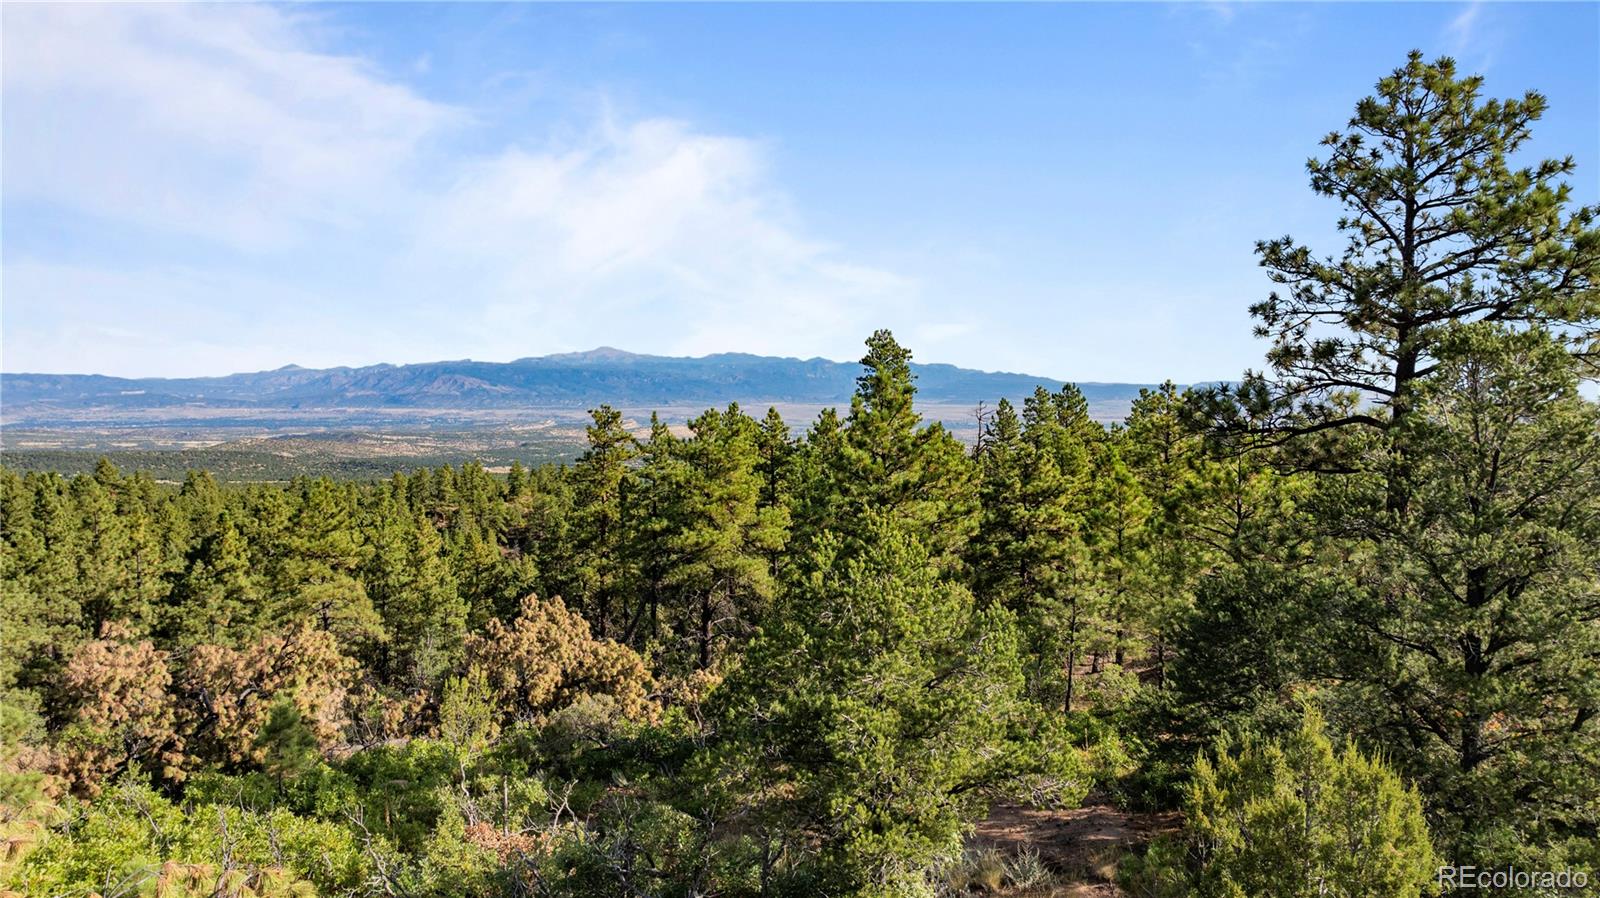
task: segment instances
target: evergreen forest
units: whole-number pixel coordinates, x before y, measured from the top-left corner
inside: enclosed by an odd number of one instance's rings
[[[1062,894],[1072,876],[1027,851],[998,860],[971,847],[972,828],[998,805],[1051,811],[1097,801],[1170,822],[1113,861],[1106,893],[1157,898],[1400,898],[1468,892],[1439,882],[1440,866],[1600,873],[1600,403],[1600,211],[1571,201],[1572,159],[1531,157],[1525,147],[1546,105],[1538,92],[1494,100],[1449,60],[1413,55],[1324,140],[1307,166],[1312,192],[1336,205],[1342,245],[1311,247],[1285,235],[1255,247],[1274,292],[1250,308],[1267,362],[1226,386],[1145,390],[1122,423],[1098,424],[1073,385],[982,406],[974,445],[919,417],[910,351],[885,330],[869,336],[851,404],[802,423],[734,405],[635,433],[609,405],[593,409],[586,450],[573,463],[491,473],[476,464],[398,472],[387,478],[225,485],[200,470],[173,484],[107,464],[73,477],[0,468],[0,894],[12,896],[714,898],[889,898]],[[1534,877],[1482,894],[1582,895],[1587,888]]]

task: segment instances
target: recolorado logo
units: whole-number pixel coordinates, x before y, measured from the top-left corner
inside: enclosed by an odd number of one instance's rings
[[[1573,888],[1582,889],[1589,885],[1589,874],[1585,871],[1568,869],[1560,871],[1540,871],[1518,870],[1514,866],[1502,869],[1484,869],[1469,865],[1447,866],[1439,867],[1438,880],[1439,886],[1458,889],[1549,888],[1569,889]]]

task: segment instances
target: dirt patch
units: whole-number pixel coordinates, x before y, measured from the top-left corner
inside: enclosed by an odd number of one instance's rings
[[[1094,802],[1072,810],[1045,810],[1004,803],[993,807],[988,818],[978,824],[968,844],[975,848],[991,848],[1013,855],[1027,848],[1038,852],[1047,865],[1061,877],[1061,885],[1051,894],[1060,898],[1120,898],[1123,894],[1115,885],[1116,868],[1122,856],[1141,849],[1155,836],[1176,830],[1180,822],[1177,813],[1134,814],[1103,802]]]

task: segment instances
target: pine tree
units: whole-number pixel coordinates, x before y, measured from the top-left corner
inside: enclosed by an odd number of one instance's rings
[[[1475,860],[1534,863],[1524,850],[1593,839],[1600,812],[1600,612],[1595,608],[1594,572],[1600,569],[1600,406],[1579,396],[1575,363],[1557,339],[1543,332],[1482,324],[1461,328],[1438,344],[1439,369],[1413,395],[1412,411],[1394,435],[1418,450],[1406,473],[1407,513],[1401,517],[1388,510],[1388,482],[1379,474],[1329,483],[1320,506],[1341,560],[1327,575],[1340,585],[1334,602],[1325,607],[1325,650],[1337,674],[1350,685],[1351,726],[1395,746],[1395,761],[1428,786],[1446,843]]]
[[[387,638],[375,647],[375,672],[381,681],[413,691],[430,686],[458,660],[465,636],[467,611],[444,555],[444,543],[430,517],[402,510],[388,495],[375,511],[371,553],[364,570],[365,589],[382,624]]]
[[[689,473],[682,457],[682,443],[656,414],[652,414],[650,436],[641,449],[642,459],[625,498],[627,558],[639,574],[639,605],[630,613],[621,641],[639,647],[656,640],[661,634],[663,612],[674,604],[674,585],[669,581],[677,560],[677,538],[684,525],[684,493]]]
[[[862,522],[878,512],[887,512],[929,547],[935,565],[947,572],[959,568],[965,545],[977,526],[977,482],[975,467],[958,441],[941,424],[923,425],[913,406],[915,389],[909,351],[898,344],[887,330],[880,330],[867,340],[868,349],[837,452],[828,447],[824,478],[810,487],[814,494],[807,512],[808,537],[827,529],[858,541],[863,536]],[[838,493],[837,499],[815,496],[816,491]]]
[[[792,462],[793,482],[792,519],[796,545],[809,546],[826,530],[833,526],[842,514],[843,498],[838,483],[843,471],[844,429],[836,409],[824,408],[797,448]]]
[[[617,615],[631,579],[631,572],[625,567],[622,549],[624,537],[622,499],[624,484],[631,476],[628,465],[638,454],[637,440],[623,427],[621,413],[604,404],[590,413],[594,423],[587,428],[589,446],[572,469],[574,488],[573,523],[576,555],[575,588],[597,636],[604,638],[615,629]]]
[[[1046,757],[1062,771],[1078,761],[1071,751],[1032,754],[1016,739],[1030,722],[1012,615],[998,606],[979,612],[966,588],[940,579],[925,550],[885,512],[869,522],[859,548],[846,552],[840,538],[826,537],[805,569],[815,572],[794,589],[717,696],[720,745],[715,782],[769,830],[793,833],[793,856],[775,874],[811,894],[892,896],[925,894],[934,859],[958,850],[964,825],[987,807],[985,786],[996,786],[1038,757]]]
[[[505,530],[472,528],[462,532],[453,533],[446,546],[447,564],[467,613],[470,628],[479,629],[489,619],[514,617],[520,597],[534,590],[539,581],[538,571],[532,557],[520,552],[508,551],[500,543],[498,534]]]
[[[982,514],[978,531],[969,547],[976,594],[981,601],[1001,603],[1014,610],[1030,598],[1026,593],[1032,585],[1030,559],[1024,555],[1023,545],[1028,535],[1028,523],[1021,500],[1024,467],[1020,420],[1009,400],[1002,398],[982,431],[977,458],[980,474],[980,498]]]
[[[84,612],[84,624],[92,632],[97,632],[105,623],[115,620],[148,621],[150,608],[143,600],[132,561],[136,553],[134,535],[129,521],[119,514],[116,490],[121,481],[120,474],[103,459],[94,476],[80,475],[69,482],[71,513],[79,530],[75,540],[74,553],[77,569],[68,586],[76,596],[75,604]]]
[[[530,470],[525,489],[508,503],[503,519],[505,528],[502,539],[507,556],[534,576],[540,594],[561,595],[579,595],[574,514],[574,488],[570,469],[552,464]],[[516,615],[517,602],[497,609],[496,616],[507,621]]]
[[[385,638],[382,624],[358,576],[370,550],[363,541],[357,525],[355,497],[351,489],[324,478],[295,483],[296,504],[287,525],[274,522],[271,531],[282,525],[287,531],[270,590],[268,625],[278,629],[311,620],[318,629],[332,633],[346,646],[362,646]]]
[[[1129,469],[1139,481],[1140,491],[1150,502],[1151,512],[1146,531],[1149,575],[1146,579],[1146,591],[1135,604],[1134,615],[1153,644],[1156,682],[1163,686],[1171,638],[1192,604],[1195,582],[1212,563],[1204,542],[1192,538],[1194,484],[1203,465],[1201,431],[1191,426],[1185,408],[1189,398],[1169,380],[1156,390],[1143,389],[1133,403],[1119,442]]]
[[[240,515],[236,523],[248,543],[250,556],[255,559],[264,578],[272,585],[282,584],[288,576],[283,570],[290,553],[293,509],[286,490],[279,487],[264,485],[251,485],[244,493]]]
[[[757,440],[758,470],[761,480],[761,487],[758,505],[768,527],[783,531],[786,537],[781,541],[770,541],[766,550],[769,572],[773,578],[778,577],[782,568],[783,550],[787,546],[793,519],[793,494],[796,476],[795,461],[798,448],[790,436],[789,429],[775,407],[770,407],[761,423]]]
[[[1198,748],[1221,735],[1282,732],[1292,727],[1295,708],[1286,699],[1326,670],[1309,635],[1329,626],[1324,613],[1330,605],[1335,586],[1311,565],[1289,566],[1267,557],[1230,564],[1202,578],[1197,587],[1194,610],[1183,619],[1173,638],[1174,660],[1170,668],[1167,715],[1160,723],[1166,739],[1153,750],[1175,766],[1186,765]]]
[[[288,781],[304,775],[314,769],[320,760],[316,735],[306,723],[302,714],[292,701],[280,699],[271,705],[267,718],[255,740],[256,751],[262,758],[263,768],[282,786]]]
[[[0,469],[0,568],[0,633],[0,696],[8,696],[13,687],[29,688],[49,682],[68,651],[84,638],[80,611],[70,591],[74,568],[71,549],[74,531],[68,521],[59,475],[31,474],[24,478],[9,470]]]
[[[160,629],[165,639],[182,646],[204,643],[235,645],[254,637],[258,627],[264,593],[262,580],[251,560],[245,539],[233,522],[231,513],[222,510],[213,533],[201,539],[193,552],[188,566],[176,583]]]
[[[1288,237],[1258,243],[1257,252],[1273,280],[1288,288],[1251,308],[1260,335],[1272,337],[1273,382],[1252,373],[1235,393],[1258,417],[1256,429],[1281,434],[1304,434],[1351,426],[1387,432],[1414,407],[1413,392],[1440,371],[1437,346],[1453,325],[1478,320],[1550,327],[1574,349],[1593,357],[1600,348],[1600,230],[1594,223],[1600,207],[1570,208],[1571,190],[1561,179],[1575,171],[1572,158],[1543,160],[1522,169],[1511,165],[1548,105],[1544,96],[1532,90],[1519,99],[1483,101],[1479,76],[1458,77],[1455,62],[1447,57],[1430,64],[1415,50],[1405,65],[1378,82],[1376,95],[1360,101],[1347,128],[1322,140],[1328,157],[1307,163],[1313,191],[1338,200],[1347,211],[1337,224],[1348,240],[1340,257],[1321,259]],[[1405,508],[1404,470],[1412,453],[1400,446],[1383,463],[1392,475],[1388,500],[1391,511]],[[1340,398],[1351,391],[1376,400],[1372,408],[1356,406]]]
[[[520,460],[513,460],[508,471],[506,485],[508,498],[514,500],[520,497],[529,487],[528,475]]]
[[[220,530],[220,522],[228,504],[221,488],[212,475],[203,471],[189,471],[173,503],[178,509],[187,526],[187,536],[197,541]]]
[[[455,513],[444,530],[451,534],[464,534],[470,532],[486,533],[497,527],[499,503],[502,488],[499,482],[475,460],[462,465],[456,477],[455,490]]]
[[[970,554],[979,600],[1000,603],[1018,615],[1028,653],[1031,692],[1070,711],[1074,696],[1076,663],[1081,653],[1086,617],[1086,555],[1078,506],[1083,485],[1061,469],[1070,438],[1062,433],[1052,396],[1042,390],[1027,401],[1025,429],[1009,401],[1002,398],[987,426],[983,450],[979,457],[983,517]]]
[[[784,544],[785,534],[771,512],[759,506],[763,480],[758,465],[758,425],[733,404],[723,413],[712,408],[690,423],[691,437],[682,447],[685,475],[682,487],[682,526],[668,542],[676,559],[667,579],[691,602],[684,634],[695,645],[695,666],[702,670],[710,668],[725,637],[746,635],[766,611],[774,590],[768,558]]]
[[[1086,531],[1098,602],[1104,613],[1106,630],[1100,634],[1094,652],[1095,672],[1099,672],[1099,663],[1107,653],[1118,666],[1124,665],[1129,650],[1139,648],[1139,634],[1133,630],[1138,610],[1150,590],[1149,525],[1153,508],[1121,455],[1126,436],[1117,429],[1101,447],[1094,462],[1090,510],[1086,517]]]
[[[758,467],[761,477],[760,505],[765,508],[786,506],[791,486],[791,462],[797,448],[790,436],[789,428],[775,407],[770,407],[760,423],[757,444],[759,459]]]
[[[1326,473],[1307,500],[1317,562],[1291,608],[1264,618],[1318,622],[1284,653],[1308,658],[1305,677],[1339,679],[1352,725],[1400,749],[1395,762],[1426,783],[1442,838],[1457,851],[1505,859],[1596,831],[1593,814],[1570,810],[1593,800],[1591,745],[1595,701],[1586,690],[1555,685],[1594,682],[1588,670],[1542,679],[1545,659],[1564,664],[1584,655],[1594,615],[1578,610],[1559,586],[1593,565],[1568,547],[1593,544],[1583,497],[1594,492],[1576,459],[1585,408],[1566,384],[1574,364],[1592,373],[1600,336],[1600,230],[1595,207],[1574,208],[1564,178],[1574,170],[1570,157],[1512,167],[1547,103],[1537,92],[1504,102],[1481,100],[1482,78],[1458,76],[1449,58],[1430,64],[1415,53],[1359,105],[1346,130],[1326,137],[1327,156],[1309,163],[1312,188],[1343,203],[1346,247],[1338,258],[1321,259],[1288,237],[1258,245],[1262,264],[1284,289],[1253,308],[1258,334],[1272,338],[1271,377],[1251,373],[1226,402],[1206,403],[1222,438],[1265,435],[1287,450],[1275,460]],[[1283,534],[1253,523],[1233,529],[1258,547]],[[1524,778],[1510,771],[1541,768],[1547,762],[1564,773]],[[1299,551],[1272,551],[1293,565]]]

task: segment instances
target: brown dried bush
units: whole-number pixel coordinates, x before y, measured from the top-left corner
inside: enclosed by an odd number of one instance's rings
[[[467,646],[469,659],[486,673],[499,705],[517,719],[532,720],[569,705],[585,695],[611,697],[623,715],[633,720],[653,718],[657,708],[650,698],[654,683],[640,655],[615,641],[594,638],[584,617],[568,609],[559,598],[546,601],[531,595],[523,599],[518,618],[508,627],[497,620],[489,621],[485,635],[473,637]]]
[[[60,731],[53,760],[57,772],[80,794],[96,796],[108,780],[124,769],[142,767],[174,781],[183,778],[184,744],[178,729],[178,711],[169,689],[171,682],[167,652],[158,651],[149,639],[136,640],[131,629],[120,622],[106,622],[98,639],[82,644],[71,656],[62,675],[62,690],[70,715],[68,725]]]
[[[205,760],[227,764],[260,764],[263,750],[256,742],[277,698],[288,696],[325,751],[340,743],[344,723],[345,697],[357,665],[340,651],[334,635],[306,624],[285,633],[268,635],[242,650],[212,645],[195,646],[190,655],[180,687],[184,699],[184,730],[195,754]]]

